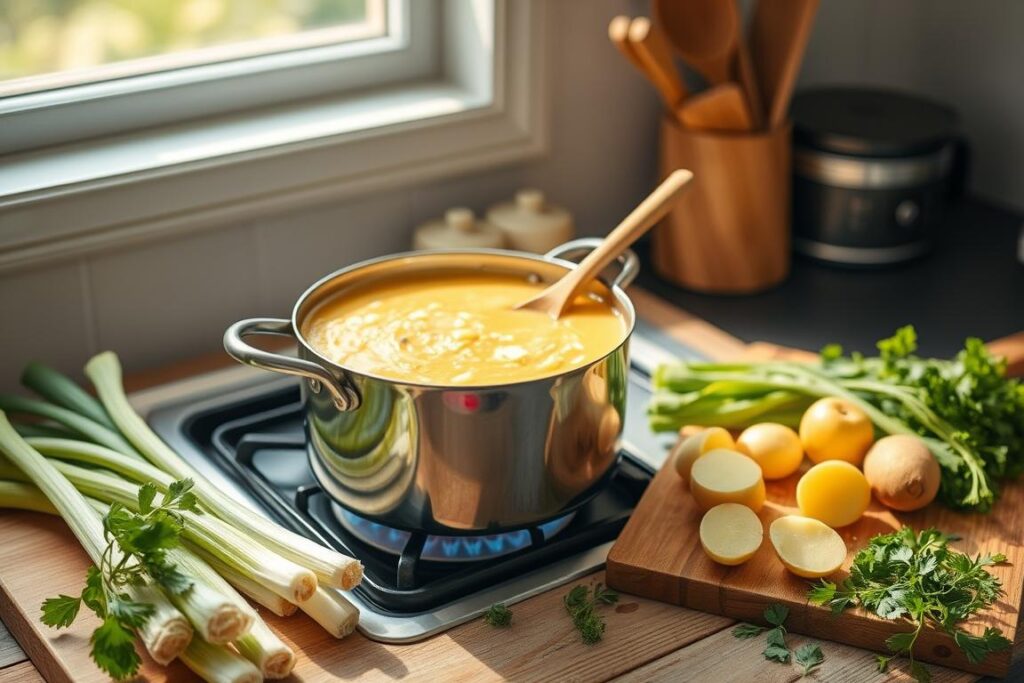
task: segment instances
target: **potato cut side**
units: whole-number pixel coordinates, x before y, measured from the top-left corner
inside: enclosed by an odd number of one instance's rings
[[[842,566],[847,554],[845,543],[836,531],[819,520],[794,515],[777,518],[771,525],[769,532],[771,542],[782,564],[791,572],[801,577],[814,579],[828,576],[836,571]]]
[[[756,512],[760,510],[766,498],[766,490],[760,467],[750,458],[740,453],[724,449],[717,449],[709,452],[695,461],[691,469],[690,486],[691,492],[698,506],[702,511],[706,511],[717,505],[728,503],[736,503],[747,506]]]
[[[844,461],[830,460],[818,464],[809,469],[799,480],[796,491],[797,501],[801,514],[817,519],[834,528],[843,527],[856,522],[868,508],[871,498],[871,487],[863,474],[856,466]]]
[[[711,559],[721,564],[732,566],[740,564],[750,559],[763,543],[763,525],[755,513],[747,506],[734,503],[725,503],[711,508],[702,518],[699,529],[700,540],[704,550]]]
[[[689,485],[690,474],[694,461],[712,450],[721,449],[735,450],[735,443],[730,433],[721,427],[710,427],[688,437],[681,439],[674,448],[672,453],[673,465],[683,481],[683,485]]]

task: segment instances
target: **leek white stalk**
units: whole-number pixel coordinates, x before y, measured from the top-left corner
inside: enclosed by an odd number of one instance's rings
[[[241,593],[278,616],[285,617],[290,616],[296,612],[298,608],[295,604],[282,597],[251,578],[243,574],[219,558],[208,555],[204,558],[210,567]]]
[[[183,549],[177,548],[167,551],[166,558],[193,580],[191,589],[179,595],[170,596],[171,601],[185,614],[203,639],[211,643],[229,643],[249,632],[257,616],[250,606],[204,562],[193,554]]]
[[[281,679],[287,677],[294,667],[296,659],[294,652],[260,619],[254,623],[250,632],[235,642],[236,647],[241,655],[257,666],[265,678],[272,679]]]
[[[349,590],[362,580],[362,566],[359,561],[292,532],[259,516],[207,483],[205,479],[159,438],[133,409],[124,393],[121,367],[117,356],[111,352],[104,352],[92,358],[85,366],[85,373],[94,384],[99,398],[109,416],[129,442],[151,463],[178,479],[188,477],[196,482],[195,491],[205,506],[221,518],[249,534],[280,555],[310,568],[324,584]]]
[[[264,679],[255,665],[232,650],[222,645],[210,644],[200,638],[194,638],[180,658],[192,671],[209,683],[258,683]]]
[[[184,512],[184,537],[207,554],[217,557],[289,601],[300,602],[309,598],[318,586],[316,576],[309,570],[268,550],[231,526],[210,515]],[[61,461],[53,461],[54,467],[70,481],[81,493],[108,503],[118,502],[133,510],[137,510],[137,486],[103,470],[86,469]]]
[[[18,481],[10,481],[3,477],[4,480],[0,481],[0,508],[24,510],[32,511],[55,515],[59,515],[55,507],[39,490],[35,485]]]
[[[3,411],[0,411],[0,449],[36,486],[58,512],[89,556],[93,563],[99,566],[106,547],[102,522],[85,498],[51,463],[28,444],[16,433]],[[192,632],[187,620],[167,599],[163,594],[147,586],[129,586],[125,589],[135,601],[153,604],[155,611],[138,634],[154,660],[165,664],[178,656],[191,639]]]
[[[320,587],[310,599],[300,604],[299,608],[312,618],[333,636],[340,639],[352,633],[358,624],[359,618],[359,611],[339,590]]]

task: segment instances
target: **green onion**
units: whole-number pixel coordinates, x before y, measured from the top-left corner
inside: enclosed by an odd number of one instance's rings
[[[123,454],[137,455],[135,449],[119,434],[75,412],[47,402],[18,396],[0,395],[0,411],[8,413],[18,413],[38,416],[54,421],[88,440],[108,447]]]
[[[263,678],[256,666],[246,659],[227,647],[208,643],[200,638],[194,638],[181,656],[182,661],[193,671],[209,683],[259,683]]]
[[[117,356],[111,352],[104,352],[91,359],[85,367],[85,372],[94,385],[100,400],[113,421],[129,441],[154,465],[176,478],[191,478],[197,483],[197,494],[204,505],[220,518],[252,536],[261,543],[282,556],[310,568],[324,584],[348,590],[357,585],[362,578],[362,566],[359,561],[292,532],[258,515],[207,483],[199,474],[157,436],[131,406],[123,389],[121,367]]]

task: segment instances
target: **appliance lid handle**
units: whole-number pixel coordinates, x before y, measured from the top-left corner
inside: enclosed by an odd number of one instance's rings
[[[550,260],[565,260],[576,262],[602,244],[604,238],[596,237],[585,237],[570,241],[556,247],[544,254],[544,258]],[[611,286],[624,289],[632,283],[639,273],[639,260],[633,249],[626,249],[616,259],[620,266],[620,273],[611,281]]]
[[[246,336],[260,334],[295,338],[291,322],[287,319],[265,318],[253,318],[239,321],[231,325],[225,332],[223,340],[225,350],[233,358],[241,363],[262,369],[305,378],[309,381],[310,391],[318,394],[323,386],[330,392],[334,404],[340,411],[350,411],[358,408],[361,401],[359,395],[348,382],[340,381],[327,369],[314,362],[258,349],[243,340]]]

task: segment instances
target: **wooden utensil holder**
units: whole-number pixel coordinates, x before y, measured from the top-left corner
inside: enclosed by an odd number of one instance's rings
[[[685,130],[671,119],[663,118],[661,127],[660,173],[663,177],[677,168],[690,169],[695,174],[690,189],[656,229],[653,238],[653,264],[659,275],[672,283],[701,292],[731,294],[751,293],[771,287],[783,281],[789,273],[790,260],[791,124],[786,124],[772,131],[744,134]]]

